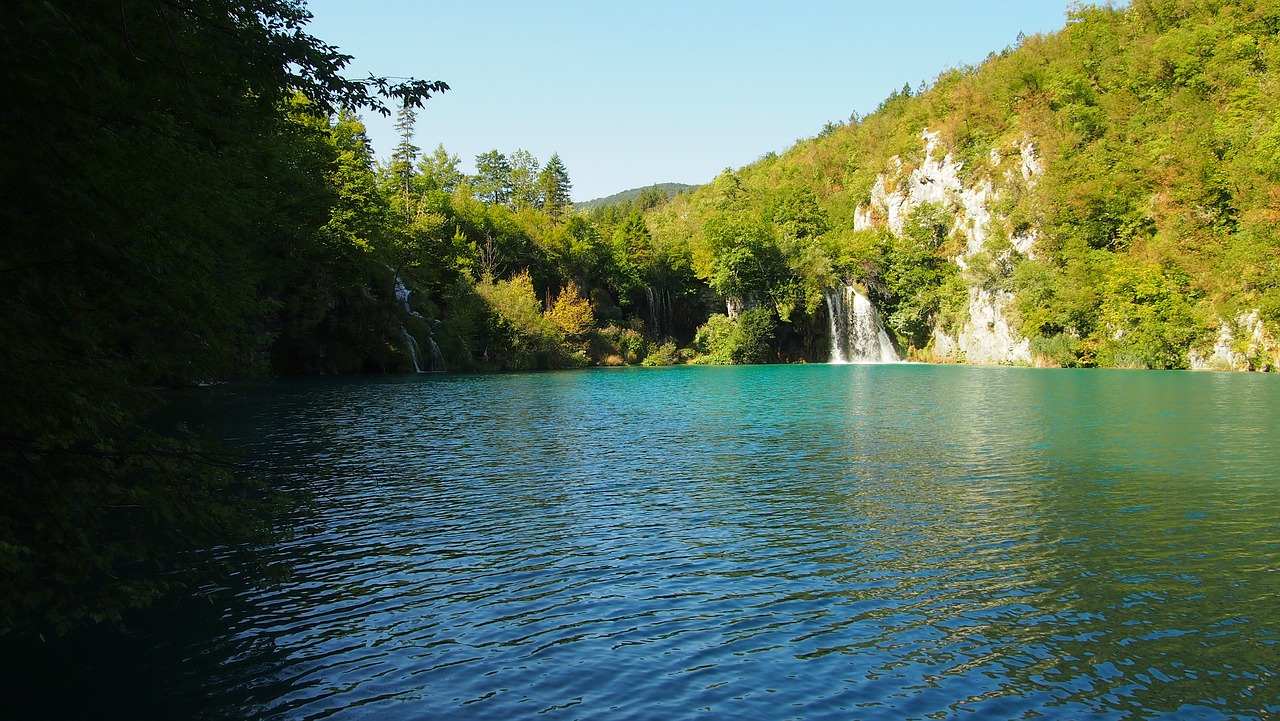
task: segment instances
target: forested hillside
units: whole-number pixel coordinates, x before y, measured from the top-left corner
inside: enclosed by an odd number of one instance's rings
[[[1083,7],[1073,11],[1064,30],[1048,36],[1026,37],[975,67],[948,69],[926,87],[905,86],[870,116],[827,126],[817,137],[720,178],[648,216],[657,243],[689,248],[696,275],[721,294],[761,308],[792,343],[782,355],[816,358],[824,321],[823,289],[854,283],[877,302],[900,348],[917,358],[965,358],[965,342],[989,352],[979,336],[1003,331],[1005,349],[985,360],[1067,365],[1179,368],[1190,365],[1263,368],[1276,365],[1280,317],[1280,120],[1273,99],[1280,84],[1280,2],[1135,0],[1125,9]]]
[[[451,368],[565,366],[579,363],[824,361],[831,357],[838,290],[849,287],[874,302],[901,357],[923,360],[1108,367],[1264,369],[1275,366],[1280,352],[1280,265],[1277,235],[1280,127],[1270,102],[1277,82],[1279,3],[1143,0],[1122,8],[1079,7],[1057,34],[1021,38],[977,66],[946,69],[931,82],[904,86],[869,116],[826,125],[817,135],[670,200],[657,193],[585,213],[559,212],[539,198],[541,165],[525,151],[477,157],[478,176],[464,178],[443,146],[419,165],[405,198],[437,232],[437,247],[456,239],[442,267],[461,269],[455,286],[423,280],[427,315],[440,321],[434,336]],[[581,321],[572,328],[554,320],[556,304],[579,304]],[[487,304],[468,304],[474,288]]]

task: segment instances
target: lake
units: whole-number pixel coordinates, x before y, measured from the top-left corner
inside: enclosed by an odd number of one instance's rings
[[[292,576],[276,585],[243,578],[211,597],[171,602],[127,623],[127,634],[94,632],[4,662],[12,718],[395,719],[901,719],[972,718],[1261,719],[1280,715],[1280,384],[1274,375],[967,367],[903,364],[608,369],[536,374],[311,379],[228,388],[192,401],[192,415],[226,441],[289,468],[288,488],[306,492],[289,519],[295,535],[261,553]]]

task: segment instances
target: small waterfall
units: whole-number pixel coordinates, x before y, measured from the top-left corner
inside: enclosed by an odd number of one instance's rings
[[[402,333],[408,347],[414,367],[416,373],[422,373],[423,371],[420,360],[420,349],[416,340],[410,332],[407,327],[401,324]],[[434,347],[434,340],[432,344]]]
[[[668,287],[663,289],[662,296],[663,320],[667,338],[672,338],[675,334],[675,329],[674,314],[670,288]]]
[[[405,312],[410,315],[421,317],[417,312],[412,309],[409,303],[409,297],[412,291],[409,289],[397,273],[394,277],[394,293],[397,300],[401,305]]]
[[[662,335],[661,310],[660,301],[661,297],[660,293],[655,299],[655,293],[652,286],[646,286],[646,292],[648,307],[650,315],[651,326],[650,330],[655,340],[661,339]]]
[[[856,363],[892,363],[900,360],[873,304],[852,286],[826,289],[825,294],[831,325],[832,348],[830,362],[839,364]]]
[[[408,315],[422,320],[428,324],[427,339],[430,350],[430,355],[427,359],[427,368],[423,368],[421,349],[417,341],[405,325],[401,323],[401,329],[410,351],[415,371],[419,373],[428,372],[445,372],[446,368],[443,355],[434,337],[434,327],[439,321],[428,321],[423,315],[412,309],[408,299],[412,292],[397,273],[394,277],[394,293],[397,300]]]
[[[431,353],[430,364],[430,370],[433,372],[446,372],[447,370],[442,352],[434,338],[434,333],[428,335],[428,341]]]

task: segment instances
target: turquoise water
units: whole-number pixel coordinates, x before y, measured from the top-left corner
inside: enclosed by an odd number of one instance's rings
[[[6,670],[20,717],[353,719],[680,718],[786,719],[1029,718],[1274,718],[1280,711],[1280,378],[1256,375],[921,366],[807,366],[593,370],[564,373],[295,381],[236,389],[199,401],[198,417],[225,439],[293,469],[288,483],[310,492],[293,516],[294,537],[262,553],[293,574],[285,584],[263,585],[247,577],[211,598],[171,604],[131,623],[128,635],[96,634],[34,655]]]

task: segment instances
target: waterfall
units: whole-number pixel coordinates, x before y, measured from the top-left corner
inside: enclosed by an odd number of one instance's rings
[[[418,313],[413,311],[409,303],[409,297],[411,292],[398,274],[394,275],[394,293],[397,300],[402,306],[406,314],[420,318],[423,317]],[[419,374],[423,372],[421,361],[421,350],[417,341],[407,327],[401,322],[401,330],[409,350],[415,371]],[[435,346],[434,339],[430,342]]]
[[[409,297],[411,292],[398,274],[394,275],[394,294],[397,300],[402,306],[406,313],[411,314],[415,314],[409,304]]]
[[[422,373],[423,371],[420,360],[420,349],[416,340],[410,332],[407,327],[401,324],[402,333],[408,347],[414,367],[416,373]]]
[[[830,362],[839,364],[852,363],[881,363],[898,362],[899,358],[873,304],[852,286],[827,289],[825,293],[830,320],[832,341]]]
[[[427,359],[427,367],[423,369],[421,349],[416,339],[406,326],[402,322],[401,327],[402,333],[409,348],[415,371],[419,373],[428,372],[445,372],[446,368],[443,355],[434,337],[434,327],[439,324],[439,320],[427,320],[423,315],[412,309],[409,300],[411,291],[398,274],[394,274],[394,293],[397,300],[407,314],[423,321],[428,325],[427,338],[430,350],[430,355]]]
[[[675,334],[674,311],[672,306],[670,287],[663,288],[662,296],[663,298],[662,307],[664,311],[663,318],[664,326],[666,330],[666,338],[672,338]]]
[[[428,341],[431,353],[430,364],[430,370],[433,372],[446,372],[447,370],[441,350],[434,338],[434,333],[428,334]]]
[[[646,294],[650,318],[651,331],[652,335],[655,340],[661,340],[662,334],[661,290],[656,297],[653,286],[646,286]]]

